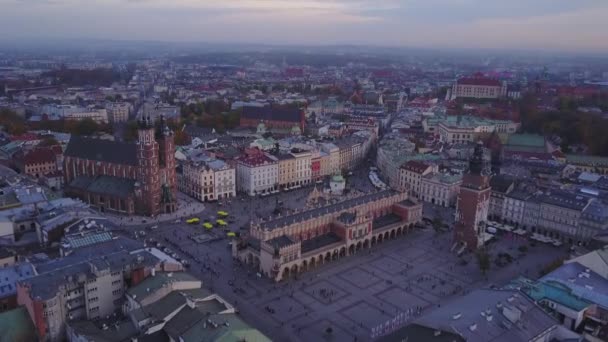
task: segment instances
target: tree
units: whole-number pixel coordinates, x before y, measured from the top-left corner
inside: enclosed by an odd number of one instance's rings
[[[329,327],[327,327],[325,331],[327,335],[328,334],[329,335],[333,333],[333,329],[330,325]]]
[[[97,132],[99,128],[99,126],[96,122],[89,118],[85,118],[85,119],[79,121],[76,127],[76,131],[73,133],[80,135],[91,135]]]
[[[442,231],[443,223],[442,219],[438,216],[437,216],[433,219],[432,223],[433,229],[434,229],[436,233],[440,233]]]
[[[48,136],[41,140],[41,142],[37,146],[46,147],[59,145],[59,143],[54,137],[50,136]]]
[[[14,135],[24,134],[27,130],[26,124],[24,118],[20,116],[15,112],[11,110],[7,109],[0,109],[0,126],[3,126],[7,133]]]
[[[174,137],[175,145],[181,146],[188,145],[191,143],[191,139],[189,135],[185,132],[181,130],[176,130],[175,133]]]
[[[490,267],[491,263],[490,256],[485,249],[479,249],[476,254],[478,264],[479,268],[483,275],[487,275],[486,274]]]

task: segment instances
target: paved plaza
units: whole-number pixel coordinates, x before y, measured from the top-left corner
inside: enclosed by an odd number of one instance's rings
[[[371,250],[364,250],[353,256],[323,265],[289,280],[276,284],[266,278],[257,276],[255,270],[232,262],[228,240],[221,239],[210,242],[198,243],[187,237],[194,233],[201,233],[201,227],[182,224],[163,228],[151,233],[152,237],[178,253],[192,255],[190,272],[201,278],[205,284],[234,304],[240,312],[243,318],[277,341],[368,341],[373,328],[403,312],[419,310],[430,310],[472,289],[494,284],[500,285],[523,272],[534,278],[539,269],[564,254],[566,250],[544,245],[535,246],[524,256],[519,257],[517,247],[527,242],[505,238],[493,244],[491,250],[494,255],[504,250],[517,258],[511,265],[501,268],[493,264],[486,278],[480,272],[474,255],[465,256],[466,265],[450,251],[450,233],[438,235],[430,229],[418,230],[407,236],[374,246]]]
[[[506,267],[498,267],[493,262],[487,276],[481,275],[475,256],[470,254],[460,258],[450,251],[451,237],[449,232],[438,235],[432,229],[416,230],[408,235],[376,245],[371,249],[362,250],[356,254],[321,266],[278,284],[256,274],[256,270],[234,262],[231,256],[231,247],[225,233],[215,228],[208,232],[199,225],[189,225],[177,222],[171,221],[158,224],[159,228],[140,238],[153,239],[190,262],[191,266],[189,271],[203,280],[204,285],[215,291],[235,305],[244,319],[276,341],[369,341],[373,328],[402,313],[430,310],[473,289],[493,285],[501,285],[521,274],[535,278],[541,268],[566,254],[566,249],[539,244],[523,254],[518,251],[519,245],[528,245],[527,241],[502,237],[488,248],[493,256],[505,251],[516,259]],[[202,218],[212,218],[219,209],[230,212],[230,230],[241,231],[254,216],[268,217],[275,208],[276,195],[263,198],[235,198],[221,206],[216,203],[205,204],[204,211],[193,214]],[[308,187],[279,195],[285,211],[303,207],[312,188]],[[144,227],[126,225],[121,226],[127,233]],[[355,186],[354,191],[370,191]],[[449,210],[445,214],[446,222],[450,215]],[[361,177],[360,186],[366,185]]]

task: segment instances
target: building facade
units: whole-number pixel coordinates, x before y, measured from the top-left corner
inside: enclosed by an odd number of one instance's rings
[[[409,195],[415,198],[419,198],[421,190],[422,178],[427,175],[437,171],[437,167],[432,165],[417,161],[409,161],[401,166],[399,176],[399,190],[408,192]]]
[[[386,240],[391,239],[411,231],[416,223],[422,219],[422,204],[409,200],[406,193],[389,190],[351,198],[349,198],[335,204],[299,211],[292,215],[272,218],[268,220],[252,223],[248,237],[241,239],[238,243],[233,245],[233,256],[241,261],[254,266],[259,272],[276,281],[280,281],[324,263],[352,254]]]
[[[228,164],[220,160],[213,160],[206,162],[187,162],[182,165],[182,172],[178,176],[178,186],[180,191],[202,202],[221,200],[225,198],[234,197],[236,194],[236,170]]]
[[[419,199],[428,203],[445,207],[452,207],[456,205],[456,201],[462,181],[462,175],[451,175],[434,173],[430,173],[422,177],[420,186]]]
[[[84,111],[81,111],[66,113],[64,117],[67,120],[80,121],[85,119],[89,119],[99,124],[109,123],[107,110],[104,108],[102,109],[88,109]]]
[[[279,184],[279,164],[277,158],[261,151],[257,149],[246,149],[244,155],[236,158],[236,168],[237,184],[238,190],[251,196],[271,193],[278,190]]]
[[[109,103],[106,107],[108,119],[110,123],[119,123],[128,121],[131,107],[130,103]]]
[[[41,341],[64,341],[66,323],[73,320],[93,320],[103,318],[114,313],[121,305],[128,281],[132,284],[136,284],[138,278],[150,273],[157,264],[159,260],[147,252],[131,253],[124,251],[101,258],[64,265],[60,263],[58,268],[53,265],[45,266],[45,271],[35,276],[17,283],[17,303],[27,309]]]
[[[475,250],[483,245],[484,241],[485,227],[488,215],[490,201],[491,189],[488,176],[484,175],[483,168],[483,147],[481,143],[476,146],[475,151],[471,159],[468,173],[464,175],[457,200],[456,215],[454,231],[454,246],[460,245],[461,249]]]
[[[262,107],[254,106],[243,106],[240,118],[240,126],[243,127],[257,128],[260,123],[262,123],[269,129],[274,130],[290,131],[295,127],[299,128],[300,132],[304,132],[305,126],[305,114],[304,110],[296,108],[284,108],[276,106],[266,106]]]
[[[502,98],[507,96],[507,84],[496,79],[485,77],[482,73],[478,73],[470,77],[459,78],[452,88],[452,98],[457,98],[462,97],[466,98],[489,99],[495,99]]]

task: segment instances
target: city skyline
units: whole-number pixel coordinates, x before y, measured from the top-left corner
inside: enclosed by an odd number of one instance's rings
[[[603,33],[608,31],[608,24],[604,19],[608,14],[608,3],[599,0],[567,1],[542,0],[531,3],[521,0],[507,2],[470,0],[395,1],[343,0],[328,1],[232,0],[219,2],[186,0],[171,1],[151,0],[116,0],[84,2],[80,0],[1,0],[3,10],[0,16],[0,30],[12,33],[4,40],[59,39],[94,39],[226,43],[245,43],[279,45],[324,45],[341,44],[433,48],[471,48],[566,51],[571,52],[608,52],[608,47],[601,43]]]

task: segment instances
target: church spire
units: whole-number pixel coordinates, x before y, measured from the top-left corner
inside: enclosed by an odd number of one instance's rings
[[[469,162],[469,173],[479,175],[483,174],[482,173],[484,168],[483,155],[483,144],[480,140],[476,145],[472,156]]]

